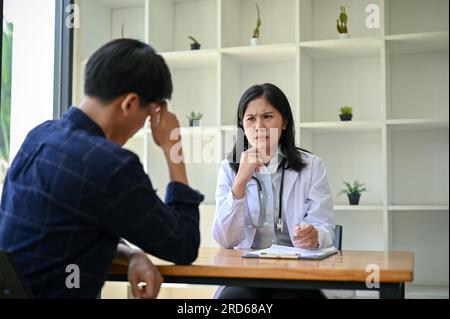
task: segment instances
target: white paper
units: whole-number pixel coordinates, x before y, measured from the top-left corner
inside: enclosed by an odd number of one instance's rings
[[[327,255],[338,250],[334,247],[319,249],[312,250],[302,249],[293,247],[274,245],[269,248],[261,250],[254,251],[246,253],[246,257],[259,257],[265,254],[265,255],[292,256],[296,255],[301,258],[319,258],[322,256]]]

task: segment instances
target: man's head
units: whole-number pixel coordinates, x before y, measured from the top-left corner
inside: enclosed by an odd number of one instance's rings
[[[146,118],[167,100],[171,98],[173,89],[170,71],[163,58],[159,55],[148,45],[137,40],[125,39],[119,39],[111,42],[103,46],[90,57],[85,70],[84,78],[85,82],[84,89],[87,98],[97,101],[104,110],[91,110],[91,113],[102,114],[100,119],[96,117],[96,120],[114,131],[114,139],[122,144],[137,132],[145,123]]]

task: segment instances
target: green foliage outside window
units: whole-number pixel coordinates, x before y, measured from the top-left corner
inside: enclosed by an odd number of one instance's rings
[[[0,110],[0,184],[3,180],[8,166],[10,147],[10,130],[11,108],[11,88],[12,56],[13,32],[13,23],[6,23],[4,26],[2,41],[3,48],[2,53],[2,63],[1,67],[2,69]]]

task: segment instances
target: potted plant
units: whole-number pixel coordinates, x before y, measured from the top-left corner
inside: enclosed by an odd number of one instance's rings
[[[262,24],[260,12],[260,8],[258,4],[256,4],[257,14],[257,18],[256,27],[253,33],[253,37],[251,38],[250,42],[252,46],[256,46],[259,45],[260,29],[260,28]]]
[[[348,37],[348,29],[347,27],[348,17],[347,15],[345,6],[341,6],[340,8],[341,12],[338,20],[337,21],[337,29],[339,33],[339,38],[342,39],[347,39]]]
[[[340,117],[341,121],[351,121],[353,117],[353,111],[352,107],[346,106],[340,108],[340,113],[341,111]]]
[[[347,194],[347,195],[349,199],[350,205],[359,205],[360,198],[362,193],[367,191],[366,185],[357,181],[355,181],[353,185],[347,182],[343,182],[346,187],[345,189],[340,192],[338,196],[342,195],[343,194]]]
[[[200,122],[203,117],[203,114],[201,113],[190,112],[192,113],[188,116],[187,117],[189,121],[189,126],[191,127],[195,127],[200,126]]]
[[[200,50],[201,46],[201,44],[192,36],[188,36],[188,38],[194,43],[191,43],[191,50]]]

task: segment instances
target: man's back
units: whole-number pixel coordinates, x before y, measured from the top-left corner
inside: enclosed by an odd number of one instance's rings
[[[184,213],[165,208],[156,195],[136,155],[107,140],[102,130],[80,110],[72,108],[61,120],[46,122],[30,132],[12,164],[5,181],[0,212],[0,247],[9,253],[22,276],[37,298],[95,298],[104,283],[107,270],[114,257],[120,236],[132,240],[148,252],[167,259],[182,262],[191,257],[180,256],[175,249],[170,253],[164,252],[185,239],[174,235],[169,244],[159,239],[169,232],[165,227],[173,228],[173,224],[183,220]],[[193,212],[186,208],[187,221],[186,232],[198,238],[198,205],[203,197],[197,193],[190,198],[198,202]],[[69,289],[77,281],[69,275],[77,275],[76,270],[80,270],[80,289]],[[198,249],[198,243],[194,243],[185,250]]]
[[[104,273],[115,254],[118,237],[98,231],[99,219],[98,213],[102,210],[111,172],[128,156],[132,156],[113,143],[106,140],[101,129],[78,110],[72,109],[62,120],[47,122],[34,129],[27,137],[9,171],[2,196],[0,219],[0,246],[11,254],[17,267],[27,282],[34,291],[47,291],[46,297],[58,297],[69,273],[66,273],[66,266],[75,265],[81,269],[86,266],[90,271],[81,272],[80,284],[86,286],[86,290],[68,290],[64,292],[75,297],[81,292],[88,290],[99,290],[104,280]],[[89,264],[89,255],[100,257],[103,262],[95,265]]]
[[[163,58],[145,43],[130,39],[118,39],[105,44],[91,55],[85,69],[84,101],[79,108],[71,108],[61,120],[43,123],[29,134],[13,162],[5,181],[0,209],[0,248],[7,253],[36,298],[95,298],[99,294],[114,256],[126,259],[129,263],[130,282],[134,297],[155,298],[163,278],[144,253],[178,264],[190,264],[197,258],[200,242],[199,219],[199,206],[205,197],[190,187],[184,162],[177,159],[182,157],[181,137],[172,138],[172,133],[180,127],[176,115],[167,110],[167,100],[171,99],[173,87],[170,71]],[[158,197],[137,156],[121,148],[149,119],[153,139],[166,156],[170,179],[166,191],[165,203]],[[135,250],[118,241],[122,237],[143,250]],[[146,289],[141,289],[140,282],[146,282]],[[171,155],[175,149],[177,160]]]

